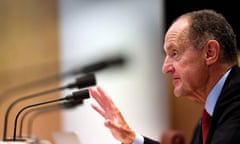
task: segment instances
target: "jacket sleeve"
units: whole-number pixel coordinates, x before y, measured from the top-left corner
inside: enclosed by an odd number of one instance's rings
[[[160,142],[153,140],[147,137],[144,137],[144,144],[160,144]]]

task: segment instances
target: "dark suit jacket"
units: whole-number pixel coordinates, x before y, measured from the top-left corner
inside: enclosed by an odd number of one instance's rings
[[[234,66],[229,74],[229,75],[226,80],[218,100],[215,107],[211,121],[207,138],[206,143],[207,144],[240,144],[240,68],[236,66]],[[202,144],[201,124],[201,120],[200,119],[196,126],[196,128],[193,135],[191,144]]]
[[[240,69],[238,66],[234,66],[228,76],[226,80],[218,100],[217,101],[213,114],[206,142],[206,144],[240,144]],[[191,144],[202,144],[202,137],[201,122],[201,118],[196,125],[196,127],[193,134]],[[159,144],[159,142],[154,141],[148,138],[144,137],[144,144]]]

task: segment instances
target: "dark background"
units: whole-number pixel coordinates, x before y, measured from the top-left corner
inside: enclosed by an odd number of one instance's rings
[[[165,0],[166,23],[166,28],[168,28],[172,21],[178,16],[184,13],[189,11],[201,9],[205,8],[217,10],[215,11],[222,13],[228,21],[232,26],[237,36],[238,49],[239,48],[240,50],[240,22],[239,18],[240,18],[239,14],[240,12],[240,8],[238,8],[238,4],[235,3],[238,1],[234,2],[233,2],[229,0],[204,0],[199,1],[191,0]]]

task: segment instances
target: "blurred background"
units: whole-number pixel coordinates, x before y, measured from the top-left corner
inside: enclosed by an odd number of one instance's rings
[[[161,134],[168,129],[174,129],[183,131],[189,144],[194,126],[200,115],[201,111],[200,105],[191,102],[182,98],[176,98],[172,93],[172,88],[166,76],[161,73],[161,68],[164,56],[162,45],[164,32],[174,18],[187,11],[205,8],[212,8],[222,13],[232,25],[237,35],[239,34],[239,23],[237,15],[237,9],[233,9],[234,4],[226,1],[205,1],[193,2],[189,0],[178,1],[174,0],[139,0],[125,1],[103,0],[23,0],[0,0],[0,126],[0,135],[2,139],[5,132],[10,139],[13,135],[15,117],[21,108],[27,105],[65,96],[70,94],[75,90],[64,90],[30,99],[16,105],[9,115],[7,131],[4,132],[6,112],[10,104],[17,99],[36,93],[60,87],[74,81],[77,76],[82,76],[83,73],[72,74],[67,72],[107,58],[123,57],[125,61],[124,65],[110,68],[95,72],[97,82],[115,102],[122,112],[131,127],[139,133],[160,141]],[[73,109],[50,111],[35,117],[31,129],[31,135],[35,136],[42,140],[48,140],[55,143],[53,135],[59,132],[75,133],[82,144],[91,144],[120,143],[113,138],[109,130],[104,127],[104,119],[89,106],[96,101],[89,99],[79,106]],[[23,124],[23,134],[29,136],[28,129],[31,120],[26,119]]]

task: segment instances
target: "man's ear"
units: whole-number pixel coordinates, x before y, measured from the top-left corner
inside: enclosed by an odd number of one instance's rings
[[[211,65],[215,63],[219,59],[220,55],[220,46],[218,42],[219,41],[213,40],[209,40],[205,46],[206,57],[206,61],[207,65]]]

